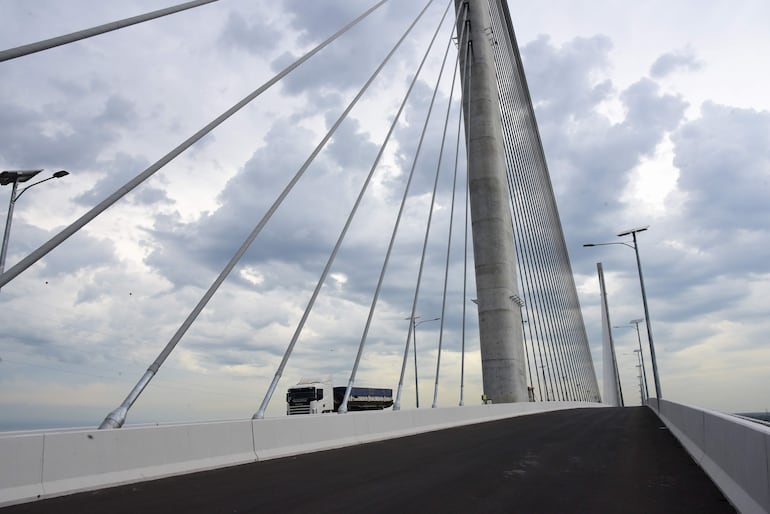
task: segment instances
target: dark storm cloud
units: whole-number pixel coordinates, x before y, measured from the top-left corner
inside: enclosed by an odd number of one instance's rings
[[[655,78],[663,78],[679,70],[688,71],[697,71],[703,67],[703,62],[697,59],[690,50],[684,50],[664,54],[657,58],[650,68],[650,75]]]

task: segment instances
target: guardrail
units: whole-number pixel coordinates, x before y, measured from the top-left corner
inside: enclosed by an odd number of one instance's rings
[[[735,507],[742,513],[770,513],[770,427],[734,416],[687,405],[651,398],[647,405],[652,408],[689,453],[711,478]]]
[[[546,402],[392,411],[359,412],[342,415],[333,414],[187,424],[127,427],[114,430],[91,429],[0,433],[0,506],[84,491],[305,453],[400,437],[447,428],[548,411],[587,407],[600,407],[600,404],[581,402]]]

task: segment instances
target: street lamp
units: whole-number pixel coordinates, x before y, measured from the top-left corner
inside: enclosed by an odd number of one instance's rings
[[[415,378],[416,408],[419,408],[419,402],[418,373],[417,360],[416,337],[416,328],[421,324],[442,319],[439,317],[431,319],[419,321],[416,320],[421,316],[416,316],[414,317],[406,318],[407,320],[411,320],[413,325],[413,344],[414,356]]]
[[[612,328],[632,328],[630,325],[635,325],[636,330],[638,338],[638,349],[633,351],[638,354],[640,363],[642,367],[641,369],[644,382],[644,393],[646,398],[649,398],[649,393],[647,380],[645,367],[644,362],[642,345],[639,327],[638,326],[640,322],[644,321],[644,318],[641,318],[629,321],[629,325],[614,326]]]
[[[648,230],[649,226],[645,226],[627,230],[617,235],[619,237],[632,235],[633,243],[622,242],[594,243],[584,244],[583,247],[589,247],[609,245],[623,245],[634,249],[636,257],[642,297],[649,344],[655,385],[657,398],[662,400],[662,394],[652,332],[649,312],[638,248],[636,233]]]
[[[550,401],[549,393],[549,389],[548,389],[546,380],[545,369],[549,366],[546,364],[541,364],[539,367],[541,368],[541,372],[543,377],[543,386],[545,390],[546,396],[546,401]],[[541,392],[541,401],[542,399],[542,390]]]
[[[24,192],[34,186],[52,179],[64,177],[70,173],[64,170],[57,171],[47,178],[31,184],[25,187],[17,194],[17,187],[19,183],[24,183],[35,177],[39,173],[44,169],[34,169],[32,170],[13,170],[0,172],[0,186],[12,184],[12,188],[2,244],[2,248],[0,252],[0,274],[4,271],[7,249],[15,203]]]
[[[637,377],[639,381],[639,388],[640,394],[641,406],[644,406],[645,402],[645,398],[642,379],[641,364],[637,364],[635,367],[640,369],[639,373]],[[639,352],[636,350],[634,350],[634,352]]]
[[[637,356],[639,364],[638,363],[637,368],[640,368],[639,375],[639,383],[641,399],[641,405],[644,406],[647,396],[645,395],[644,384],[643,380],[644,374],[642,367],[640,350],[636,349],[632,351]]]
[[[640,363],[642,367],[642,374],[644,383],[645,395],[646,398],[649,398],[649,394],[646,373],[644,363],[643,353],[640,333],[639,328],[639,323],[645,320],[644,318],[640,318],[629,321],[629,324],[634,324],[637,332],[639,349],[638,350],[640,359]]]

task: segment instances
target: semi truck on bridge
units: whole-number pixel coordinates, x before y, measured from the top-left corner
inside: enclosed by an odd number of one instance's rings
[[[343,400],[346,388],[345,386],[334,387],[331,379],[304,378],[299,381],[297,385],[289,388],[286,395],[287,409],[287,415],[310,414],[320,414],[337,412]],[[382,410],[391,407],[393,403],[392,389],[385,388],[353,387],[347,405],[347,411]]]

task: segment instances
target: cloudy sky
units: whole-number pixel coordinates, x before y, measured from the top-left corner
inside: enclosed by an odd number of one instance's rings
[[[639,236],[664,397],[732,413],[770,409],[769,266],[770,96],[758,53],[769,43],[764,20],[770,19],[770,6],[760,1],[668,2],[558,1],[536,4],[510,0],[509,5],[519,41],[600,379],[600,317],[596,262],[603,261],[613,325],[643,316],[633,251],[622,246],[583,248],[582,243],[618,241],[614,235],[629,227],[651,225]],[[423,3],[392,0],[368,20],[309,61],[3,289],[0,295],[0,429],[96,424],[120,402],[184,320],[252,228],[415,17]],[[32,189],[17,201],[6,269],[373,3],[336,0],[264,2],[224,1],[0,65],[0,169],[68,169],[72,175]],[[244,418],[257,408],[446,4],[435,4],[421,20],[188,333],[128,416],[130,422]],[[338,384],[347,380],[449,33],[443,29],[340,252],[268,412],[280,416],[284,388],[307,375],[332,374]],[[408,203],[368,340],[358,384],[396,388],[440,139],[450,86],[444,77]],[[1,19],[14,20],[0,35],[0,50],[172,5],[169,1],[7,0],[0,4]],[[440,406],[458,403],[461,294],[461,231],[455,225],[443,343]],[[424,320],[440,316],[452,170],[442,170],[418,311]],[[418,326],[421,404],[430,403],[440,322]],[[635,333],[631,327],[614,331],[622,379],[629,403],[636,400]],[[482,391],[475,322],[469,318],[466,403],[474,403]],[[413,407],[414,374],[406,373],[404,407]]]

